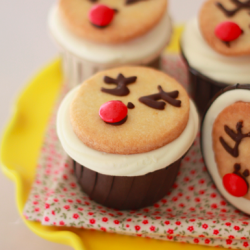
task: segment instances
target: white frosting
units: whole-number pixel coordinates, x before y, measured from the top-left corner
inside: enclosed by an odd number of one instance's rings
[[[183,52],[190,66],[198,71],[204,75],[214,80],[228,84],[232,84],[241,83],[241,84],[250,83],[250,55],[235,57],[231,57],[220,54],[211,48],[204,39],[200,31],[198,22],[197,17],[188,22],[183,33],[181,44]]]
[[[221,176],[220,176],[216,162],[214,153],[213,148],[212,135],[213,125],[218,115],[228,106],[238,101],[250,102],[250,90],[236,89],[238,90],[232,90],[226,92],[221,95],[213,102],[208,111],[203,122],[202,129],[202,138],[203,156],[207,167],[216,185],[220,192],[229,202],[240,210],[250,215],[250,201],[244,198],[239,198],[235,197],[228,193],[224,187]]]
[[[184,131],[177,139],[163,147],[146,153],[127,155],[110,154],[98,151],[88,147],[80,141],[73,131],[70,121],[70,105],[79,87],[77,87],[70,92],[69,92],[61,104],[57,117],[57,132],[62,145],[67,154],[77,162],[86,167],[95,171],[106,175],[123,176],[140,176],[166,167],[182,157],[188,150],[192,144],[197,134],[199,121],[198,120],[198,115],[194,105],[190,100],[190,114],[188,123]]]
[[[125,43],[114,45],[108,45],[96,43],[78,37],[69,31],[62,21],[58,8],[59,7],[53,7],[50,12],[49,19],[49,26],[52,34],[58,43],[67,50],[77,56],[89,61],[100,64],[118,65],[130,63],[130,64],[139,63],[147,63],[159,56],[171,38],[172,28],[171,20],[167,12],[159,23],[150,31],[144,35],[138,38]]]

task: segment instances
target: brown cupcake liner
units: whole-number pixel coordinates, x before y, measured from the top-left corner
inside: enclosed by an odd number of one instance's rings
[[[179,171],[181,159],[175,162],[163,169],[141,176],[129,177],[125,177],[104,175],[91,170],[81,165],[74,161],[74,169],[77,180],[84,192],[89,195],[90,198],[100,204],[112,208],[122,210],[133,210],[152,205],[165,196],[170,190],[173,185]]]
[[[209,78],[204,75],[190,66],[183,52],[181,52],[181,55],[183,59],[187,65],[188,69],[189,85],[189,90],[188,90],[191,97],[194,101],[201,116],[202,115],[203,115],[206,109],[209,102],[215,95],[217,93],[221,90],[228,86],[230,86],[229,84],[216,81]]]

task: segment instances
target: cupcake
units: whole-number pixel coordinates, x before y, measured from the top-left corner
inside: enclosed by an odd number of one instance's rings
[[[203,113],[210,99],[220,90],[230,85],[238,83],[245,84],[250,83],[250,31],[249,27],[250,21],[250,0],[244,2],[227,0],[209,0],[204,3],[198,17],[188,22],[184,31],[181,42],[182,55],[187,63],[189,71],[190,91],[200,113]]]
[[[249,152],[250,146],[250,85],[244,85],[237,84],[228,87],[218,93],[210,104],[203,119],[201,129],[201,144],[203,157],[206,165],[218,189],[227,201],[245,213],[250,214],[250,191],[249,187],[250,181],[250,164],[249,166],[250,156]]]
[[[57,119],[57,131],[61,144],[68,155],[73,159],[76,177],[83,191],[89,195],[91,199],[103,205],[121,210],[130,209],[137,209],[153,204],[166,195],[174,183],[179,170],[181,160],[191,146],[196,136],[198,129],[198,115],[195,107],[185,90],[177,81],[162,72],[145,67],[131,67],[127,66],[100,72],[69,92],[59,108]]]
[[[106,0],[100,1],[96,0],[59,0],[58,4],[51,9],[49,17],[49,25],[51,33],[59,48],[63,59],[63,70],[65,78],[68,84],[73,87],[87,79],[97,72],[103,70],[124,65],[142,65],[156,68],[160,68],[160,55],[170,40],[172,29],[171,21],[168,12],[167,0],[149,0],[145,1],[137,0]]]

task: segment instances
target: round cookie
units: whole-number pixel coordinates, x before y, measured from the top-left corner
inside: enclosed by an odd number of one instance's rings
[[[177,81],[163,73],[152,69],[141,67],[123,67],[105,71],[99,73],[82,84],[71,106],[70,115],[73,129],[77,136],[85,145],[96,150],[114,154],[135,154],[147,152],[157,149],[173,141],[182,133],[186,126],[189,118],[190,101],[188,95],[184,89]],[[129,103],[133,105],[134,109],[128,109],[127,117],[122,125],[116,126],[106,123],[99,117],[99,111],[102,105],[112,100],[119,101],[126,105]]]
[[[163,16],[166,11],[167,4],[167,0],[100,0],[60,0],[59,5],[61,14],[65,23],[73,33],[80,37],[99,43],[114,44],[122,43],[141,36],[151,30],[155,26],[156,26]],[[90,22],[89,15],[91,8],[98,4],[102,4],[114,10],[114,16],[112,21],[106,27],[97,27]]]
[[[199,21],[201,32],[203,36],[207,42],[213,49],[222,54],[227,56],[231,56],[250,55],[250,31],[249,27],[250,23],[250,1],[248,0],[244,2],[239,1],[221,0],[208,0],[203,6],[200,12],[199,17]]]
[[[250,120],[249,116],[250,110],[250,84],[242,85],[238,84],[226,88],[218,93],[213,99],[209,105],[201,124],[201,148],[205,163],[218,189],[221,193],[229,202],[240,210],[250,215],[250,167],[249,162],[250,158],[249,154],[250,142]]]

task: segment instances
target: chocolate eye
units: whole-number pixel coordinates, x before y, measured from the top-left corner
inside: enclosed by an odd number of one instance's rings
[[[125,5],[133,4],[141,1],[147,1],[145,0],[126,0]]]

